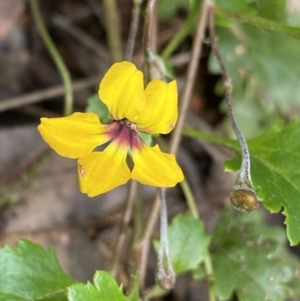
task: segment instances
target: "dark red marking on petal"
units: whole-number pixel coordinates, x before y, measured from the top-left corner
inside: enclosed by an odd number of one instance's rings
[[[118,121],[113,121],[110,125],[109,131],[108,134],[111,139],[112,140],[117,142],[118,144],[126,146],[130,146],[132,148],[139,148],[143,145],[140,144],[144,142],[142,140],[139,136],[136,130],[136,129],[135,125],[126,120],[122,120]]]
[[[139,136],[137,132],[134,132],[131,137],[130,144],[131,149],[134,150],[139,150],[143,147],[144,143],[144,142],[140,136]]]

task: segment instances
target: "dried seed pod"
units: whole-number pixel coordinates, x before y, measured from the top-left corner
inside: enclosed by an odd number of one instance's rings
[[[161,273],[157,273],[156,278],[156,282],[161,288],[165,290],[169,290],[173,288],[175,286],[176,278],[175,274],[172,270],[172,272],[167,274]]]
[[[253,211],[257,208],[259,204],[255,191],[252,190],[247,188],[238,188],[236,189],[234,188],[230,195],[230,199],[231,203],[234,207],[236,209],[243,213],[249,213]]]

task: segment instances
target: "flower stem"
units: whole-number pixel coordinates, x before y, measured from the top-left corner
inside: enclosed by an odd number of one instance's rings
[[[214,285],[213,272],[213,268],[211,260],[210,254],[208,253],[205,258],[204,261],[204,267],[205,269],[208,282],[209,290],[209,301],[215,301],[217,300],[213,289]]]
[[[215,32],[214,13],[214,8],[211,6],[209,9],[209,31],[211,42],[212,50],[216,57],[219,64],[222,76],[224,82],[225,92],[225,101],[227,106],[228,112],[228,117],[232,128],[239,142],[242,155],[242,162],[240,170],[238,174],[237,179],[230,197],[231,202],[234,207],[240,211],[246,213],[250,212],[257,208],[258,202],[251,178],[250,167],[250,156],[246,140],[241,132],[238,127],[234,117],[231,100],[233,87],[232,86],[230,77],[229,77],[222,59],[218,49],[217,44]]]
[[[132,60],[133,53],[136,39],[139,23],[139,19],[140,15],[142,0],[134,0],[133,3],[133,7],[130,28],[129,35],[127,43],[125,56],[125,60],[130,61]]]
[[[161,54],[161,58],[164,60],[168,60],[169,58],[172,54],[178,47],[183,40],[184,40],[194,27],[198,12],[196,9],[191,9],[188,16],[179,30],[163,50]]]
[[[158,254],[158,258],[156,278],[157,284],[162,288],[168,290],[173,288],[175,284],[176,278],[169,253],[168,236],[167,208],[166,203],[166,188],[160,188],[158,192],[161,206],[160,213],[160,244]]]
[[[199,219],[199,215],[196,204],[196,201],[192,192],[189,184],[187,180],[185,178],[180,184],[182,190],[184,195],[187,202],[188,207],[191,214],[195,219]]]
[[[44,43],[57,68],[64,85],[65,94],[64,105],[64,115],[66,116],[71,114],[73,110],[73,99],[72,84],[70,74],[63,60],[56,47],[47,30],[42,18],[38,5],[37,0],[29,0],[30,7],[36,24],[39,32]]]
[[[118,62],[122,60],[123,58],[122,46],[120,28],[120,24],[118,10],[116,2],[116,0],[103,0],[103,5],[105,12],[105,17],[106,27],[108,38],[108,42],[112,60],[114,62]]]

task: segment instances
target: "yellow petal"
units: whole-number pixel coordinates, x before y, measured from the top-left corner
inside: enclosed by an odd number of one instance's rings
[[[99,91],[99,98],[106,104],[111,115],[116,121],[125,118],[134,123],[135,121],[143,110],[146,104],[146,99],[144,91],[143,75],[141,71],[137,70],[134,64],[127,62],[121,62],[115,64],[108,70],[100,84]]]
[[[179,182],[181,182],[184,178],[183,174],[181,169],[177,163],[174,155],[161,152],[158,146],[150,147],[145,144],[144,143],[142,147],[136,148],[132,150],[132,155],[134,163],[134,167],[132,171],[131,178],[136,180],[143,184],[148,185],[159,187],[171,187],[175,186]]]
[[[153,134],[159,133],[163,134],[167,134],[174,128],[177,121],[178,113],[177,104],[178,98],[177,85],[175,81],[168,83],[158,80],[152,80],[148,85],[145,91],[147,102],[146,106],[142,114],[136,123],[138,130]]]
[[[41,118],[41,123],[38,127],[38,129],[45,142],[60,155],[71,158],[79,158],[90,154],[95,147],[104,143],[110,140],[109,136],[107,134],[110,125],[102,125],[99,120],[98,116],[92,113],[75,113],[67,117],[57,118]]]
[[[128,147],[124,146],[119,146],[113,142],[102,152],[93,152],[87,156],[79,159],[77,164],[78,168],[79,183],[81,192],[86,193],[90,198],[106,192],[126,183],[130,178],[130,171],[126,163],[126,158],[128,150]]]

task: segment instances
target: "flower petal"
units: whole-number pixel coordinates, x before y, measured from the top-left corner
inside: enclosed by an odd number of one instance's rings
[[[130,171],[126,163],[126,158],[128,150],[128,147],[124,146],[120,146],[113,142],[102,152],[93,152],[87,156],[78,160],[78,169],[79,183],[81,192],[86,193],[90,198],[106,192],[126,183],[130,178]]]
[[[131,178],[136,180],[143,184],[148,185],[159,187],[174,187],[177,183],[182,181],[184,177],[181,169],[177,163],[174,155],[161,152],[158,145],[150,147],[145,144],[141,145],[141,143],[139,148],[132,148],[132,155],[134,163],[134,167],[132,171]]]
[[[90,154],[95,147],[104,143],[110,140],[108,133],[109,125],[105,125],[101,124],[97,115],[90,113],[75,113],[67,117],[57,118],[41,118],[41,123],[38,127],[38,129],[45,142],[60,155],[71,158],[79,158]]]
[[[176,80],[168,83],[158,80],[152,80],[148,85],[145,90],[147,102],[146,106],[143,113],[137,121],[136,124],[138,130],[153,134],[159,133],[163,134],[167,134],[174,128],[177,121],[178,113],[177,104],[178,98],[177,85]]]
[[[146,104],[146,99],[144,91],[143,73],[136,68],[135,65],[129,62],[121,62],[115,64],[108,70],[100,84],[99,91],[99,98],[106,104],[111,115],[116,120],[120,120],[125,118],[134,123],[135,121],[143,110]]]

